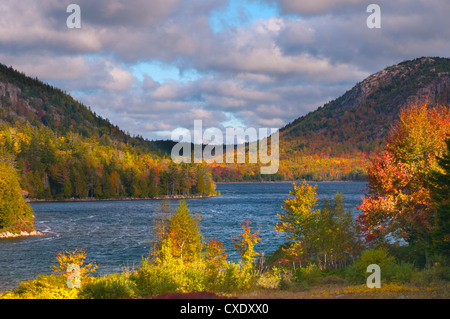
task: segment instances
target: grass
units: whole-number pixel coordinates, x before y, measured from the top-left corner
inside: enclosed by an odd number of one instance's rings
[[[409,283],[399,283],[391,282],[382,284],[380,288],[369,288],[365,285],[351,284],[341,277],[333,274],[319,278],[308,284],[299,283],[285,273],[275,272],[260,276],[260,280],[252,289],[244,290],[233,290],[223,293],[215,292],[215,297],[223,297],[243,299],[450,299],[450,284],[447,280],[440,283],[434,280],[428,281],[425,286],[423,282]],[[162,278],[156,284],[151,280],[145,280],[145,284],[132,277],[138,275],[120,274],[112,274],[104,277],[94,277],[81,289],[70,289],[66,287],[64,277],[52,275],[40,276],[34,279],[21,283],[16,289],[0,294],[0,299],[79,299],[86,298],[91,299],[154,298],[161,296],[165,298],[182,298],[190,299],[193,291],[182,291],[175,288],[173,281]],[[207,290],[202,290],[198,298],[210,298]],[[150,289],[155,289],[154,293],[142,293],[139,288],[143,287]]]
[[[197,293],[199,298],[203,296],[212,297],[207,293],[213,293],[215,297],[225,297],[251,299],[450,299],[450,267],[442,261],[426,268],[416,268],[414,265],[396,260],[384,250],[377,249],[364,252],[359,259],[345,268],[336,270],[322,269],[312,262],[305,267],[294,267],[290,264],[265,265],[257,270],[256,265],[226,262],[217,265],[201,259],[185,263],[178,259],[168,260],[164,263],[155,263],[143,258],[140,266],[135,269],[98,277],[89,275],[90,264],[81,267],[83,275],[81,279],[82,285],[81,289],[70,289],[67,285],[67,274],[58,270],[65,269],[65,264],[85,259],[84,251],[76,251],[71,254],[58,255],[60,267],[53,267],[54,273],[50,275],[40,275],[34,279],[22,282],[14,289],[0,294],[0,299],[130,299],[154,298],[160,296],[167,298],[191,298],[193,293]],[[381,266],[381,288],[370,288],[366,285],[367,265],[375,262]]]
[[[446,284],[440,285],[433,285],[425,287],[421,287],[399,284],[387,284],[378,289],[376,288],[371,289],[364,285],[332,284],[324,284],[304,289],[300,288],[295,288],[286,290],[274,289],[259,289],[246,293],[234,295],[235,297],[245,299],[450,299],[450,285]]]

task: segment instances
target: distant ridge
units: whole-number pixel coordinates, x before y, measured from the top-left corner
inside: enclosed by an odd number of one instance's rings
[[[166,198],[202,198],[216,195],[215,186],[207,166],[202,164],[175,164],[167,153],[171,143],[167,141],[149,141],[140,136],[131,136],[61,90],[15,70],[0,63],[0,160],[13,164],[20,178],[21,187],[32,201],[65,200],[90,200]]]
[[[102,138],[107,145],[122,142],[130,145],[145,153],[154,153],[160,156],[165,155],[165,150],[161,150],[165,145],[163,141],[157,144],[138,136],[132,136],[113,124],[107,119],[103,118],[62,90],[45,83],[36,78],[30,77],[10,67],[0,64],[0,119],[10,123],[17,121],[26,121],[35,126],[41,124],[45,125],[53,131],[63,135],[69,132],[77,133],[84,137],[91,137]]]
[[[282,150],[285,157],[289,157],[289,151],[297,150],[304,154],[318,154],[324,152],[331,156],[336,156],[345,153],[372,152],[380,149],[391,126],[397,118],[399,111],[405,106],[412,103],[421,103],[428,101],[430,106],[438,104],[449,105],[450,101],[450,59],[435,57],[424,57],[400,63],[389,67],[368,77],[338,98],[297,119],[280,129],[280,138],[284,146]]]
[[[365,177],[365,164],[370,155],[381,150],[390,128],[395,122],[401,109],[407,105],[428,101],[430,105],[450,105],[450,59],[438,57],[424,57],[398,63],[368,77],[338,98],[295,120],[280,129],[280,168],[277,174],[260,176],[258,165],[213,164],[209,166],[215,181],[252,181],[297,180],[301,179],[314,180],[359,180]],[[99,115],[61,90],[44,83],[4,65],[0,64],[0,120],[11,124],[25,122],[35,126],[44,125],[57,134],[62,135],[75,132],[84,138],[95,138],[100,144],[114,148],[132,147],[135,154],[146,154],[159,159],[170,157],[171,150],[176,141],[149,141],[140,136],[132,136]]]

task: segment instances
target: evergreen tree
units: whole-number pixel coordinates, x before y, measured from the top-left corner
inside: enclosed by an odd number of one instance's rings
[[[171,243],[172,247],[172,257],[179,258],[183,261],[192,261],[199,257],[203,246],[202,235],[200,229],[200,217],[197,215],[193,216],[190,211],[185,200],[181,200],[179,205],[176,210],[175,214],[170,218],[165,240]]]
[[[431,178],[431,185],[432,195],[437,210],[436,215],[436,227],[432,234],[434,250],[440,255],[449,258],[450,254],[450,138],[446,138],[447,152],[442,157],[438,158],[438,163],[442,171],[435,171]]]
[[[13,166],[9,163],[5,162],[0,159],[0,232],[6,231],[13,232],[25,231],[29,232],[34,230],[33,225],[33,211],[31,207],[23,198],[17,173]]]

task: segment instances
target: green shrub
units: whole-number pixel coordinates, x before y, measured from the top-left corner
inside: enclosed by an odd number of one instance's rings
[[[323,277],[325,272],[319,268],[316,264],[312,263],[311,262],[308,266],[301,268],[297,268],[295,272],[295,281],[301,285],[301,286],[306,287],[317,284],[322,277]]]
[[[30,205],[23,199],[18,175],[13,166],[5,162],[4,163],[0,157],[0,232],[4,232],[8,231],[14,233],[22,231],[30,232],[34,230],[33,225],[33,211]]]
[[[175,282],[177,283],[177,291],[184,293],[187,292],[198,292],[206,290],[207,275],[205,265],[205,263],[200,260],[197,260],[187,264],[181,264],[177,267],[171,271]],[[214,290],[214,287],[210,287],[211,290]]]
[[[170,270],[161,266],[156,266],[152,264],[146,259],[143,258],[141,266],[137,270],[137,271],[130,275],[130,280],[136,284],[136,288],[139,296],[145,297],[159,295],[159,294],[176,292],[178,286],[173,277],[173,275]]]
[[[362,253],[360,259],[356,260],[353,265],[350,266],[345,269],[344,274],[345,278],[350,282],[354,284],[365,284],[368,276],[371,274],[367,272],[367,267],[372,264],[380,265],[381,277],[381,283],[410,283],[414,278],[416,271],[413,264],[405,262],[397,263],[394,257],[389,255],[388,250],[383,247],[365,251]]]
[[[278,289],[283,290],[288,290],[299,284],[298,280],[296,279],[295,274],[292,269],[288,268],[285,268],[280,274],[280,279],[278,283]],[[300,283],[301,286],[307,286],[307,284]]]
[[[125,274],[112,274],[108,276],[98,278],[94,278],[81,287],[80,294],[80,298],[91,299],[117,299],[131,297],[135,297],[136,293],[136,284],[128,278],[128,275],[124,273]]]
[[[239,272],[240,268],[239,265],[234,263],[228,262],[223,271],[221,275],[222,277],[217,288],[218,292],[231,292],[236,291],[239,289],[240,285],[240,279]]]
[[[272,269],[263,273],[259,278],[257,283],[259,287],[269,289],[273,289],[277,288],[282,277],[282,271],[281,269],[276,267],[272,267]]]
[[[381,280],[385,282],[398,283],[410,283],[414,278],[416,271],[413,264],[404,262],[398,263],[393,263],[393,262],[385,265],[381,270]]]
[[[50,275],[39,275],[39,276],[31,280],[20,282],[17,288],[11,291],[8,291],[0,295],[0,298],[5,299],[74,299],[78,298],[78,289],[71,289],[67,287],[66,279],[62,276]]]
[[[416,274],[413,280],[413,283],[420,286],[424,286],[432,284],[439,284],[448,283],[450,280],[450,266],[444,265],[437,263],[428,269],[424,269]]]

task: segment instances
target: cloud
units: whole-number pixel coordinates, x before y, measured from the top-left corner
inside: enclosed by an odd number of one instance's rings
[[[370,0],[300,0],[302,1],[294,0],[283,0],[275,1],[269,0],[266,2],[274,2],[278,4],[282,12],[288,14],[311,15],[318,15],[326,13],[334,13],[338,12],[343,9],[348,8],[353,8],[356,6],[366,6],[374,1]]]
[[[280,127],[335,98],[372,73],[407,59],[423,56],[447,56],[450,51],[450,25],[447,15],[450,10],[450,3],[446,0],[377,1],[381,8],[382,29],[369,29],[366,25],[368,1],[344,0],[316,0],[312,1],[280,0],[236,1],[218,0],[154,0],[150,1],[80,0],[82,29],[68,29],[66,25],[68,0],[43,0],[38,2],[29,0],[3,0],[0,5],[0,62],[60,87],[126,131],[150,138],[170,137],[169,131],[181,126],[192,130],[194,119],[204,119],[204,125],[222,128],[231,123],[249,127]],[[212,30],[211,17],[223,21],[221,28]],[[172,73],[164,78],[156,72],[164,72],[164,65]],[[149,65],[160,65],[159,70],[144,67]],[[229,16],[238,18],[229,23],[224,23]]]

